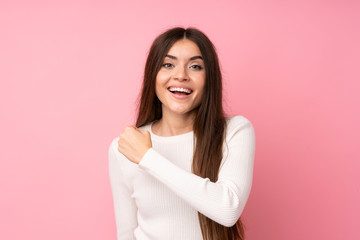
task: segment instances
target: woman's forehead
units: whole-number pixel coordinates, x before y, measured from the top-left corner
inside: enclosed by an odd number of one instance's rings
[[[175,59],[186,58],[191,58],[195,56],[199,56],[202,57],[201,51],[200,50],[196,43],[188,39],[183,39],[176,41],[173,45],[169,50],[167,54],[167,56],[169,55],[175,57]]]

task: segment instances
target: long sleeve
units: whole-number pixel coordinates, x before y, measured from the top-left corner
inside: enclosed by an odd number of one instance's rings
[[[243,210],[251,189],[254,158],[255,152],[255,135],[253,125],[245,118],[235,120],[228,127],[226,139],[224,146],[224,154],[219,173],[217,182],[212,182],[207,178],[202,178],[177,166],[161,155],[152,148],[148,150],[140,162],[138,166],[147,172],[172,190],[176,194],[195,209],[211,219],[227,227],[233,226],[239,218]]]
[[[120,154],[115,152],[114,147],[114,140],[109,149],[109,173],[110,181],[113,197],[115,216],[117,232],[117,240],[126,239],[135,239],[134,234],[134,230],[137,226],[137,219],[136,214],[137,210],[136,205],[134,201],[131,197],[131,191],[126,181],[121,164]]]

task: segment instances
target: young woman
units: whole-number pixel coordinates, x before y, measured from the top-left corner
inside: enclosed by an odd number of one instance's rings
[[[112,141],[109,151],[109,172],[113,196],[118,239],[189,240],[196,239],[220,240],[233,239],[244,239],[244,230],[240,218],[251,189],[255,148],[255,134],[251,122],[243,116],[225,117],[222,106],[222,79],[217,55],[214,46],[202,32],[193,28],[172,28],[156,38],[152,45],[147,59],[136,126],[129,126],[117,137]]]

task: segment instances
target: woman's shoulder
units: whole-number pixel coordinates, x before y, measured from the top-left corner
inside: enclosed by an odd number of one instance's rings
[[[251,125],[252,127],[252,124],[249,119],[241,115],[237,115],[235,116],[230,116],[225,118],[227,123],[228,128],[230,128],[230,129],[235,127]]]
[[[140,127],[139,128],[139,129],[144,130],[150,130],[151,126],[153,122],[149,122],[151,123],[148,123]]]
[[[111,141],[109,149],[109,151],[111,150],[115,152],[117,152],[118,144],[119,136],[115,137],[114,137]],[[151,123],[149,123],[143,126],[139,127],[139,129],[144,130],[149,130],[149,129],[151,125]]]
[[[108,152],[109,154],[109,161],[112,162],[116,162],[116,165],[118,165],[124,168],[125,167],[134,167],[136,164],[128,160],[127,159],[125,156],[118,151],[118,144],[119,136],[118,136],[114,138],[113,139],[110,144]]]
[[[254,134],[254,127],[250,120],[247,118],[241,115],[235,115],[237,116],[226,117],[226,121],[227,127],[226,129],[227,137],[229,137],[236,133],[237,132],[244,130],[244,131],[247,130]]]
[[[109,147],[109,151],[113,151],[111,152],[115,153],[117,152],[118,144],[119,136],[118,136],[114,138],[113,138],[111,142]]]

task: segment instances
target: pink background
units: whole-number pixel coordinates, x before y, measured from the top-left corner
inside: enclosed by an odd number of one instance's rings
[[[360,239],[360,155],[356,148],[359,147],[360,100],[359,95],[360,18],[358,1],[174,1],[99,1],[4,1],[0,2],[0,133],[0,239],[116,239],[116,230],[107,167],[107,153],[110,142],[128,124],[133,124],[135,102],[140,88],[146,54],[154,38],[167,28],[175,26],[193,26],[205,31],[217,48],[223,69],[227,111],[230,115],[239,114],[246,116],[255,126],[257,141],[253,187],[248,203],[243,214],[249,240]]]

